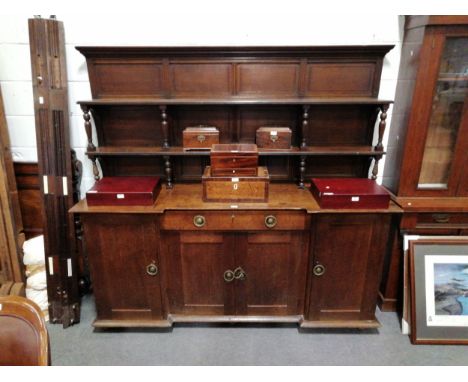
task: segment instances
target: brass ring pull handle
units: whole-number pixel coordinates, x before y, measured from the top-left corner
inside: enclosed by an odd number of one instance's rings
[[[314,266],[313,270],[313,274],[316,276],[322,276],[325,272],[326,268],[322,264],[318,264]]]
[[[198,134],[197,139],[200,143],[203,143],[206,139],[205,135],[199,135]]]
[[[201,228],[205,225],[206,221],[205,217],[201,215],[196,215],[193,219],[193,223],[197,228]]]
[[[265,217],[265,226],[268,228],[273,228],[275,227],[277,223],[277,219],[276,217],[272,215],[269,215]]]
[[[146,267],[146,271],[148,275],[153,276],[157,275],[158,273],[158,268],[153,262]]]
[[[234,272],[233,271],[228,269],[228,270],[225,271],[223,276],[226,283],[227,282],[232,282],[234,280],[235,276]]]
[[[435,222],[440,223],[448,223],[450,219],[450,216],[447,214],[433,214],[432,217],[433,218]]]
[[[234,275],[235,279],[242,280],[244,280],[245,279],[247,275],[245,271],[240,267],[239,267],[234,270]]]

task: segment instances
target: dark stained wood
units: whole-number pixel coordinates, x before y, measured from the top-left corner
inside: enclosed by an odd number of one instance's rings
[[[14,163],[14,168],[18,191],[19,200],[23,225],[23,231],[27,239],[43,234],[43,206],[41,196],[37,163],[18,163]]]
[[[144,217],[130,214],[123,216],[107,215],[82,216],[83,226],[90,263],[94,294],[96,298],[97,320],[127,320],[154,319],[161,320],[165,317],[161,298],[160,275],[162,269],[159,257],[159,236],[156,219],[150,215]],[[147,267],[152,264],[158,267],[158,274],[152,276],[147,273]]]
[[[375,320],[375,308],[381,272],[381,266],[386,245],[390,220],[390,216],[378,215],[364,215],[360,214],[344,215],[322,215],[317,217],[314,232],[314,244],[309,268],[310,282],[310,293],[308,311],[306,315],[306,320],[317,321],[362,320]],[[318,264],[326,268],[323,275],[314,275],[313,270]]]
[[[96,147],[86,151],[91,160],[99,160],[104,176],[135,175],[166,176],[166,185],[152,206],[88,206],[84,199],[70,210],[83,217],[90,262],[101,289],[95,293],[98,310],[97,327],[166,327],[178,322],[293,322],[305,327],[377,327],[378,323],[373,315],[390,218],[401,211],[393,202],[385,209],[341,210],[321,209],[308,189],[310,176],[368,177],[372,159],[380,159],[385,152],[382,142],[386,109],[391,102],[377,99],[383,58],[391,46],[347,47],[77,47],[86,56],[93,100],[78,103],[91,111],[97,134]],[[184,129],[195,126],[212,126],[218,128],[220,144],[255,144],[257,129],[266,126],[287,126],[291,131],[288,148],[261,148],[255,154],[254,168],[263,165],[276,183],[268,186],[268,199],[256,202],[231,199],[228,188],[232,188],[232,170],[238,178],[243,167],[233,167],[232,154],[220,168],[229,168],[225,191],[217,189],[217,202],[207,202],[203,197],[202,174],[209,165],[217,166],[216,152],[184,150]],[[344,275],[337,291],[332,281],[322,285],[311,282],[312,262],[323,253],[329,267],[329,275],[342,275],[345,269],[355,267],[356,273]],[[137,271],[157,252],[159,272],[151,284]],[[326,301],[331,301],[337,311],[349,305],[357,306],[358,313],[322,315]],[[373,143],[376,120],[382,110],[377,143]],[[126,313],[115,314],[112,307],[125,303]],[[130,290],[120,292],[119,284],[132,284]],[[210,182],[224,183],[222,178],[211,177]],[[148,288],[160,288],[160,294],[148,292]],[[348,242],[353,244],[348,259]],[[250,188],[246,196],[251,198],[254,193]]]
[[[443,86],[443,81],[452,80],[451,76],[438,73],[444,68],[442,60],[444,50],[450,38],[465,38],[468,43],[468,16],[448,16],[426,15],[424,16],[407,16],[396,94],[396,101],[393,109],[389,145],[395,147],[387,154],[383,183],[387,187],[395,194],[395,200],[406,211],[399,228],[401,234],[422,234],[426,235],[449,234],[458,235],[465,226],[468,210],[468,179],[466,175],[468,144],[468,104],[465,91],[467,86],[459,86],[460,95],[465,94],[465,98],[452,103],[451,109],[445,115],[437,108],[436,94],[443,95],[445,90],[438,92]],[[433,155],[431,165],[426,164],[423,172],[423,159],[427,141],[442,146],[449,143],[456,133],[454,129],[455,119],[448,114],[460,114],[458,131],[452,152],[446,187],[432,188],[418,187],[419,180],[424,171],[436,171],[438,164],[444,160],[445,153],[440,151]],[[386,257],[393,256],[386,264],[392,269],[386,269],[381,287],[381,301],[394,301],[398,307],[402,280],[401,259],[402,253],[401,242],[399,239]],[[432,214],[449,214],[449,221],[444,223],[433,221]],[[430,118],[435,118],[439,131],[437,136],[430,136]],[[458,81],[464,81],[463,76],[459,76]],[[459,54],[464,54],[463,49],[459,49]],[[453,67],[453,71],[460,69]]]
[[[287,149],[287,150],[291,148],[292,130],[288,127],[260,127],[256,132],[256,137],[255,141],[258,147],[260,148],[278,150]]]

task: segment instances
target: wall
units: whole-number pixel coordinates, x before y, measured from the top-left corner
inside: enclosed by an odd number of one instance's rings
[[[195,15],[186,13],[149,15],[101,15],[95,14],[57,15],[58,19],[65,22],[66,50],[69,85],[69,102],[71,137],[71,144],[84,166],[82,192],[93,184],[91,163],[85,156],[86,139],[81,112],[75,101],[91,98],[85,59],[73,48],[78,45],[306,45],[396,44],[395,48],[385,58],[379,97],[385,99],[394,99],[399,64],[402,37],[402,18],[395,15],[312,15],[305,11],[292,17],[286,17],[281,14],[239,14],[235,17],[223,17],[208,13]],[[27,19],[30,15],[0,15],[0,83],[3,93],[14,161],[37,161]],[[381,160],[380,176],[385,165]],[[390,109],[387,126],[390,126],[391,113]],[[388,146],[387,151],[395,149]],[[385,142],[388,138],[388,127]]]

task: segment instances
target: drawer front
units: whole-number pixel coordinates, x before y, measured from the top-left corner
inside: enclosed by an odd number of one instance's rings
[[[217,180],[212,178],[211,180],[204,180],[203,185],[203,200],[206,202],[266,202],[268,199],[268,190],[269,184],[268,180],[243,180],[235,182],[230,180]]]
[[[418,213],[416,220],[416,228],[468,228],[468,213]]]
[[[233,169],[250,168],[255,176],[258,164],[258,156],[217,156],[211,155],[211,163],[212,171],[223,169]]]
[[[164,214],[162,218],[161,228],[165,230],[209,230],[228,231],[232,230],[237,231],[264,230],[306,230],[309,225],[309,219],[306,213],[301,211],[236,211],[169,211]]]

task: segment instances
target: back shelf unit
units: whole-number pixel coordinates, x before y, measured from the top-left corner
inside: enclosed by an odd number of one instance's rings
[[[378,99],[383,57],[393,46],[376,46],[296,47],[183,47],[172,48],[148,47],[76,47],[86,56],[93,100],[78,102],[83,110],[88,143],[87,154],[92,161],[95,178],[99,179],[98,160],[104,175],[164,175],[170,188],[174,177],[178,181],[200,181],[204,166],[209,164],[209,151],[184,151],[182,145],[182,130],[187,127],[200,125],[215,126],[220,130],[220,143],[255,143],[255,130],[263,126],[288,126],[293,132],[291,150],[260,150],[260,164],[268,167],[273,181],[298,182],[303,188],[306,177],[317,176],[368,177],[371,168],[373,178],[377,178],[379,161],[385,153],[382,141],[387,110],[392,101]],[[97,142],[92,141],[92,121],[96,129]]]

